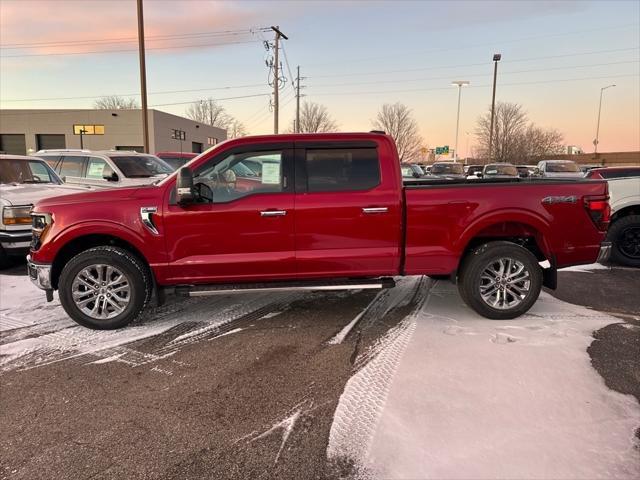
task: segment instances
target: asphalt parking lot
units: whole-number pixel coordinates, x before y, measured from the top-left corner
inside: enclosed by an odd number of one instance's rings
[[[370,350],[408,315],[422,307],[421,292],[433,285],[430,279],[418,279],[381,298],[375,292],[233,297],[219,297],[203,300],[173,300],[166,306],[153,310],[132,329],[109,334],[81,329],[60,316],[59,308],[30,296],[18,299],[29,312],[23,317],[2,306],[3,322],[10,324],[0,335],[1,394],[0,478],[14,479],[72,478],[77,479],[137,478],[141,479],[260,478],[346,478],[357,473],[348,459],[327,462],[327,446],[335,410],[349,377],[365,363]],[[610,388],[639,397],[640,379],[640,280],[638,271],[617,268],[610,270],[560,272],[558,298],[615,314],[621,321],[596,332],[589,350],[593,364]],[[3,304],[12,295],[8,284],[21,278],[22,266],[2,275]],[[339,332],[361,314],[359,322],[341,339]],[[210,322],[207,318],[216,313],[225,321]],[[43,322],[29,323],[34,315],[42,316]]]

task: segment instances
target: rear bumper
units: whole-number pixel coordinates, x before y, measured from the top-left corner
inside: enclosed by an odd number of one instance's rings
[[[612,244],[611,242],[602,242],[600,248],[598,256],[596,262],[601,263],[608,261],[610,257],[611,252]]]
[[[0,245],[7,255],[25,256],[29,250],[32,237],[31,230],[26,231],[0,231]]]

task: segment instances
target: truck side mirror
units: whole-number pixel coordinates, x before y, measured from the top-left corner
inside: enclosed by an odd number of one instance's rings
[[[479,178],[483,178],[483,172],[478,172],[477,171],[476,176]]]
[[[113,172],[109,175],[107,175],[103,176],[103,179],[112,182],[117,182],[119,179],[118,175],[114,172]]]
[[[181,167],[178,171],[176,182],[176,198],[178,204],[185,204],[192,203],[195,197],[194,192],[193,173],[189,168]]]

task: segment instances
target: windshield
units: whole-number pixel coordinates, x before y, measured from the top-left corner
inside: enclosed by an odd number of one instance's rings
[[[567,162],[547,163],[546,168],[546,172],[561,172],[576,173],[580,172],[579,167],[574,162],[568,161]]]
[[[23,184],[27,183],[48,184],[62,184],[61,180],[45,162],[36,160],[29,161],[10,159],[2,159],[0,162],[0,183],[18,183]]]
[[[518,174],[516,167],[509,165],[488,165],[485,169],[485,175],[500,175],[517,176]]]
[[[404,177],[411,177],[413,176],[413,172],[410,166],[401,166],[401,170],[403,178]]]
[[[162,160],[152,155],[138,155],[124,156],[115,155],[110,157],[117,167],[121,170],[125,177],[132,178],[138,178],[149,177],[157,175],[167,175],[173,172],[172,167]]]
[[[434,164],[431,169],[431,174],[463,174],[463,165],[460,163],[441,163],[439,164]]]

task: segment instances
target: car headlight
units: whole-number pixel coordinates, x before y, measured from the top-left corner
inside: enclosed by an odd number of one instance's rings
[[[31,248],[36,251],[42,244],[47,233],[50,229],[53,223],[53,220],[51,214],[38,212],[31,214],[32,226],[32,239]]]
[[[31,205],[27,206],[7,207],[2,208],[2,220],[5,225],[28,225],[32,223],[31,217],[30,215]]]

